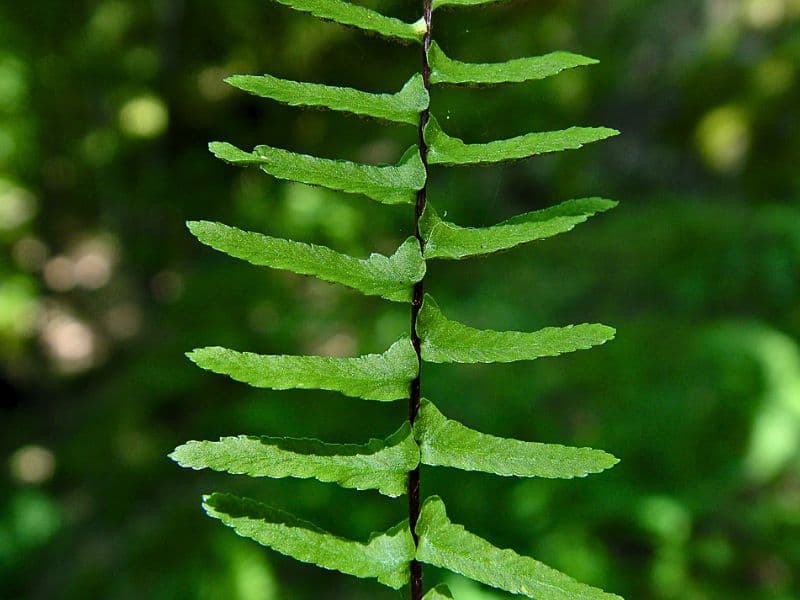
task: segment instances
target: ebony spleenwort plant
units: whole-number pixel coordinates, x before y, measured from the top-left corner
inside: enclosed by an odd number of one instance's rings
[[[409,584],[411,600],[423,599],[421,562],[443,568],[509,592],[546,600],[619,598],[579,582],[535,560],[496,547],[449,520],[442,499],[430,496],[420,507],[420,464],[523,477],[574,478],[611,468],[618,460],[599,450],[511,440],[480,433],[448,418],[420,394],[421,363],[485,363],[530,360],[588,348],[612,339],[615,330],[597,323],[545,329],[530,333],[478,330],[448,319],[423,288],[427,259],[459,259],[490,254],[561,233],[616,204],[599,198],[571,200],[547,209],[531,212],[487,228],[462,227],[443,220],[426,200],[429,165],[448,166],[506,161],[575,148],[617,134],[612,129],[579,127],[524,135],[483,144],[468,144],[445,133],[429,111],[429,89],[436,84],[477,86],[542,79],[568,69],[597,62],[575,54],[559,52],[497,64],[468,64],[451,59],[431,40],[432,11],[441,7],[486,4],[493,0],[424,0],[422,19],[410,24],[340,0],[277,0],[289,7],[391,39],[422,43],[422,68],[396,94],[372,94],[352,89],[283,80],[270,76],[233,76],[227,82],[250,93],[295,106],[326,108],[418,127],[419,141],[395,165],[373,166],[313,157],[263,145],[248,153],[226,143],[212,143],[209,148],[219,158],[235,165],[256,166],[275,177],[362,195],[386,204],[407,204],[415,206],[415,231],[390,258],[375,253],[363,261],[325,247],[270,237],[211,222],[191,222],[188,227],[202,243],[250,263],[310,275],[394,302],[411,303],[411,333],[395,342],[386,352],[353,358],[251,354],[218,347],[197,349],[188,355],[200,367],[258,387],[277,389],[297,388],[330,390],[371,401],[409,401],[409,419],[390,437],[360,445],[327,444],[317,440],[243,436],[186,443],[170,456],[183,466],[252,476],[312,478],[360,490],[373,489],[390,497],[409,494],[409,519],[362,543],[337,537],[289,514],[248,499],[217,493],[204,497],[204,510],[242,535],[296,559],[358,577],[373,578],[396,590]],[[425,593],[425,599],[452,598],[445,585]]]

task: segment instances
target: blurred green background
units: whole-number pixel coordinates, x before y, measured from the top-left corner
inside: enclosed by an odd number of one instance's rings
[[[244,147],[264,143],[322,156],[393,163],[416,138],[414,128],[286,107],[239,93],[220,81],[230,73],[261,73],[393,93],[418,67],[418,49],[386,43],[261,0],[29,0],[0,6],[0,599],[379,599],[395,597],[380,586],[294,562],[242,539],[201,514],[199,496],[213,490],[246,494],[314,521],[338,534],[362,538],[404,518],[405,502],[307,481],[258,480],[181,470],[165,457],[180,442],[242,433],[305,436],[359,442],[393,432],[407,407],[350,400],[329,393],[257,391],[193,368],[182,353],[196,346],[221,345],[259,352],[349,355],[381,351],[408,329],[408,309],[317,281],[250,266],[215,253],[192,240],[182,222],[203,217],[274,235],[321,243],[358,256],[391,251],[411,232],[411,210],[271,179],[262,173],[225,166],[206,153],[206,142],[223,139]],[[800,0],[549,0],[435,14],[435,39],[455,59],[493,62],[563,48],[599,58],[602,64],[540,82],[478,90],[435,89],[432,109],[448,132],[474,142],[573,125],[608,125],[624,135],[585,149],[492,168],[434,169],[429,198],[456,223],[482,225],[573,197],[599,195],[623,201],[619,208],[557,238],[481,260],[431,263],[427,286],[449,316],[478,327],[525,329],[597,320],[618,327],[617,340],[596,350],[516,365],[424,367],[423,392],[451,417],[492,434],[604,448],[623,460],[609,473],[575,481],[515,480],[448,470],[422,470],[423,494],[441,493],[454,520],[501,546],[528,553],[590,583],[636,599],[800,599]],[[487,600],[507,597],[428,568],[425,583],[448,580],[460,600]],[[369,6],[414,21],[421,8],[404,0],[375,0]]]

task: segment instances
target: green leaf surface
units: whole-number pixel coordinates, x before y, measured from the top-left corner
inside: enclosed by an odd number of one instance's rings
[[[348,26],[353,27],[391,39],[406,41],[421,41],[425,32],[424,22],[407,23],[395,18],[385,16],[375,11],[353,3],[340,0],[275,0],[298,11],[306,12],[321,19],[332,21]]]
[[[447,585],[441,584],[430,590],[424,595],[422,600],[454,600],[451,592]]]
[[[462,227],[442,220],[438,215],[432,205],[428,203],[420,221],[420,230],[425,243],[424,258],[458,259],[494,253],[536,240],[547,238],[568,231],[597,213],[603,212],[617,205],[614,201],[597,198],[586,198],[567,201],[556,206],[519,215],[493,226],[481,228]]]
[[[603,451],[587,448],[568,447],[560,445],[529,442],[498,437],[478,432],[445,417],[430,401],[423,399],[418,417],[414,425],[414,433],[420,447],[421,461],[425,465],[451,467],[464,470],[485,472],[503,476],[561,478],[583,477],[591,473],[597,473],[612,467],[619,461],[615,457]]]
[[[474,329],[445,317],[432,297],[426,294],[418,318],[416,330],[421,340],[422,360],[437,363],[477,363],[510,362],[550,357],[602,344],[614,338],[615,329],[599,324],[585,324],[558,328],[550,327],[534,332],[500,331]]]
[[[466,63],[449,58],[434,41],[428,51],[428,59],[431,69],[430,81],[434,84],[444,84],[489,85],[539,80],[559,73],[564,70],[582,66],[597,64],[597,60],[576,54],[560,51],[541,56],[514,59],[500,63]]]
[[[403,522],[383,533],[373,535],[366,544],[335,536],[286,512],[272,508],[252,500],[231,495],[215,493],[204,497],[203,507],[209,516],[218,519],[244,537],[252,539],[260,544],[300,561],[361,578],[375,578],[381,583],[395,589],[401,589],[408,581],[409,564],[414,555],[415,547],[407,522]]]
[[[414,204],[417,190],[423,188],[426,178],[425,169],[416,146],[409,147],[397,165],[368,165],[341,160],[326,159],[292,152],[268,146],[257,146],[252,153],[245,152],[228,143],[214,142],[208,146],[212,153],[225,162],[242,166],[257,166],[274,177],[351,193],[361,194],[385,204]]]
[[[496,4],[509,1],[510,0],[432,0],[432,10],[445,7],[470,7],[483,5]]]
[[[190,230],[201,242],[228,255],[245,260],[255,265],[287,270],[298,274],[314,276],[325,281],[338,283],[357,290],[367,295],[381,296],[392,301],[407,302],[411,300],[413,284],[424,277],[426,267],[416,238],[409,237],[391,257],[373,253],[368,259],[360,259],[336,252],[328,247],[272,237],[252,232],[247,232],[218,223],[203,221],[196,221],[187,223]]]
[[[418,360],[410,339],[401,338],[382,354],[370,354],[355,358],[346,358],[315,356],[263,355],[236,351],[220,347],[208,347],[192,351],[186,355],[201,368],[220,374],[227,375],[233,379],[256,387],[280,390],[291,389],[318,389],[336,391],[348,396],[377,401],[389,401],[407,398],[410,383],[418,374]]]
[[[429,94],[425,88],[421,74],[414,74],[397,94],[374,94],[350,88],[332,86],[281,79],[268,75],[259,76],[239,75],[228,77],[225,81],[231,85],[257,96],[271,99],[293,106],[303,106],[323,108],[395,122],[417,125],[422,111],[429,106]]]
[[[566,575],[531,558],[522,556],[512,550],[497,548],[487,541],[469,532],[462,526],[451,522],[447,516],[445,506],[441,499],[435,496],[425,500],[416,529],[419,539],[416,560],[449,570],[493,587],[539,600],[623,600],[619,597],[581,583]]]
[[[349,444],[328,444],[315,439],[306,439],[248,436],[226,437],[217,441],[191,441],[176,448],[170,457],[182,466],[194,469],[207,469],[256,477],[285,478],[314,478],[323,482],[334,482],[343,487],[361,490],[374,489],[387,496],[396,497],[406,493],[408,473],[419,465],[419,449],[413,438],[410,425],[406,423],[400,429],[385,440],[374,439],[363,445]]]
[[[618,130],[602,127],[573,127],[563,130],[532,133],[508,139],[484,143],[468,144],[457,138],[447,135],[440,127],[437,121],[432,116],[424,129],[424,138],[428,148],[428,163],[433,164],[451,165],[474,164],[486,164],[526,158],[536,155],[580,148],[586,144],[618,135]]]

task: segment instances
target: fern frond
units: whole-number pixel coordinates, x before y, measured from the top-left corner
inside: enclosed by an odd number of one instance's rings
[[[245,231],[218,223],[203,221],[187,222],[190,230],[201,242],[228,255],[245,260],[255,265],[287,270],[298,274],[314,276],[325,281],[341,284],[357,290],[366,295],[374,295],[398,302],[407,302],[411,300],[413,285],[424,277],[426,267],[416,238],[408,238],[391,257],[373,253],[368,259],[360,259],[336,252],[328,247],[298,242]]]
[[[521,361],[554,356],[603,344],[614,337],[615,329],[599,324],[582,324],[558,328],[550,327],[533,332],[499,331],[476,329],[448,319],[444,316],[433,298],[426,293],[417,323],[417,333],[421,340],[421,351],[423,360],[436,363],[484,363]]]
[[[216,347],[199,348],[186,355],[200,367],[258,388],[326,390],[372,401],[408,400],[408,421],[386,440],[373,439],[364,444],[329,444],[316,439],[242,435],[182,444],[169,456],[182,466],[254,477],[315,479],[355,490],[373,489],[392,498],[409,493],[409,519],[363,543],[338,537],[292,515],[245,498],[224,494],[204,496],[204,510],[243,536],[298,560],[358,577],[374,579],[397,590],[408,583],[413,600],[453,600],[450,590],[442,584],[424,594],[421,561],[510,592],[544,600],[620,600],[615,596],[583,584],[535,560],[496,547],[449,520],[441,498],[430,497],[420,509],[419,484],[420,464],[519,477],[574,478],[602,471],[619,462],[611,454],[598,450],[508,439],[476,431],[444,416],[431,402],[420,397],[420,363],[487,363],[532,360],[601,345],[615,336],[615,329],[599,324],[551,327],[532,332],[480,330],[446,318],[430,294],[421,299],[427,259],[460,259],[494,253],[565,232],[617,203],[600,198],[577,198],[546,209],[529,212],[488,227],[463,227],[444,221],[427,202],[428,165],[492,164],[575,148],[619,134],[606,127],[581,127],[525,134],[508,139],[469,144],[444,132],[429,112],[431,84],[479,86],[537,80],[598,61],[564,51],[492,64],[463,62],[449,58],[431,38],[431,9],[486,5],[498,0],[425,0],[421,19],[411,24],[345,0],[275,0],[290,8],[397,41],[423,43],[421,73],[413,75],[396,94],[371,93],[351,88],[288,80],[273,76],[235,75],[225,82],[250,94],[293,106],[326,109],[418,127],[419,145],[410,147],[395,165],[373,165],[317,157],[260,144],[249,153],[227,143],[212,142],[208,149],[225,163],[257,167],[275,178],[361,195],[385,204],[413,204],[415,237],[408,237],[390,257],[374,253],[364,260],[318,245],[267,236],[208,221],[189,221],[188,228],[203,244],[249,263],[310,276],[395,302],[411,302],[411,336],[401,338],[383,353],[346,358],[322,356],[264,355]]]
[[[423,399],[418,417],[414,424],[414,434],[419,444],[422,464],[457,468],[462,470],[486,472],[504,476],[556,478],[569,479],[603,471],[615,465],[619,460],[604,451],[587,448],[568,447],[560,445],[529,442],[498,437],[478,432],[445,417],[430,401]]]
[[[507,139],[485,143],[467,144],[460,139],[447,135],[441,128],[435,118],[431,117],[425,128],[424,138],[428,148],[428,163],[433,164],[441,164],[447,166],[469,164],[487,164],[527,158],[536,155],[580,148],[584,145],[618,135],[618,130],[602,127],[573,127],[563,130],[532,133]]]
[[[407,150],[396,165],[366,165],[349,161],[320,158],[268,146],[257,146],[252,153],[245,152],[228,143],[214,142],[209,145],[210,152],[225,162],[242,166],[258,166],[265,172],[274,177],[356,194],[362,194],[383,204],[413,204],[418,190],[425,185],[426,173],[417,148],[413,146]]]
[[[473,85],[490,85],[538,80],[557,74],[567,69],[595,64],[598,60],[567,52],[555,52],[542,56],[513,59],[500,63],[466,63],[449,58],[434,41],[428,51],[428,58],[431,70],[430,80],[432,84]]]
[[[275,0],[278,2],[296,10],[309,13],[318,18],[357,28],[387,38],[406,42],[411,41],[420,42],[425,34],[425,23],[421,20],[415,23],[407,23],[395,18],[388,17],[368,8],[340,0]]]
[[[275,509],[249,499],[226,494],[215,493],[204,497],[203,507],[208,515],[221,521],[241,536],[249,538],[280,553],[301,561],[361,578],[375,578],[381,583],[395,589],[400,588],[408,582],[408,564],[414,558],[415,546],[407,522],[403,522],[381,534],[374,534],[366,544],[335,536],[286,512]]]
[[[286,478],[313,478],[323,482],[333,482],[343,487],[361,490],[374,489],[387,496],[396,497],[406,493],[408,473],[419,465],[419,449],[412,434],[410,425],[406,422],[399,430],[384,440],[373,439],[366,444],[328,444],[315,439],[247,436],[227,437],[216,441],[191,441],[176,448],[169,456],[181,466],[197,470],[206,469],[255,477]]]
[[[425,242],[424,255],[426,259],[458,259],[489,254],[509,249],[530,242],[551,237],[571,230],[578,224],[585,222],[589,217],[608,210],[616,206],[616,202],[599,198],[586,198],[566,201],[556,206],[519,215],[490,227],[479,228],[463,227],[442,220],[429,202],[420,220],[420,231]]]
[[[387,121],[415,125],[419,124],[420,114],[429,106],[429,94],[425,88],[421,74],[414,74],[398,93],[392,94],[374,94],[350,88],[332,86],[281,79],[270,75],[257,76],[239,75],[228,77],[225,81],[233,86],[257,96],[270,99],[293,106],[302,106],[324,108]]]
[[[452,571],[493,587],[539,600],[622,600],[620,597],[581,583],[566,575],[531,558],[522,556],[509,549],[499,549],[487,541],[467,531],[463,526],[452,523],[447,516],[445,506],[439,497],[434,496],[425,500],[416,529],[419,539],[416,560]]]
[[[371,354],[353,358],[313,356],[265,355],[236,351],[220,347],[211,347],[196,349],[186,355],[201,368],[223,375],[255,387],[279,390],[292,389],[319,389],[339,392],[347,396],[379,401],[392,401],[406,398],[409,384],[418,375],[418,360],[410,339],[401,338],[382,354]]]

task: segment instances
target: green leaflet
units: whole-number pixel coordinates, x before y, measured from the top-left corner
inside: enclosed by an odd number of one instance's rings
[[[584,324],[559,328],[551,327],[534,332],[479,330],[448,319],[444,316],[433,298],[426,294],[417,322],[417,333],[421,340],[422,360],[437,363],[477,363],[512,362],[554,356],[602,344],[614,338],[615,329],[599,324]]]
[[[315,564],[323,568],[362,578],[375,578],[381,583],[395,589],[401,588],[408,582],[408,566],[414,555],[415,547],[407,521],[403,522],[381,534],[374,534],[366,544],[335,536],[288,513],[264,505],[252,500],[231,495],[215,493],[204,497],[203,507],[208,515],[221,521],[241,536],[249,538],[278,552],[303,562]]]
[[[524,557],[509,549],[499,549],[483,539],[465,530],[463,526],[454,524],[448,519],[444,503],[439,497],[434,496],[425,500],[416,529],[419,539],[416,560],[446,569],[508,592],[542,600],[623,600],[619,597],[581,583],[531,558]]]
[[[204,441],[191,441],[177,448],[169,457],[182,466],[195,469],[208,468],[233,474],[243,474],[253,477],[288,478],[314,478],[323,482],[334,482],[345,488],[354,488],[359,490],[374,489],[385,495],[396,497],[406,493],[408,473],[419,464],[419,449],[413,438],[410,425],[406,422],[400,429],[385,440],[374,439],[363,445],[349,444],[329,444],[313,439],[243,436],[222,438],[218,442]]]
[[[368,8],[340,0],[275,0],[296,10],[309,13],[318,18],[361,29],[387,38],[408,41],[420,41],[424,35],[425,31],[424,21],[420,20],[416,23],[410,24],[395,18],[388,17]]]
[[[583,477],[591,473],[598,473],[615,465],[619,460],[603,451],[586,448],[565,447],[561,445],[536,443],[498,437],[478,432],[445,417],[430,401],[423,399],[419,415],[414,425],[414,434],[420,446],[421,462],[426,465],[452,467],[469,471],[479,471],[505,476],[559,478]]]
[[[420,221],[420,230],[425,243],[424,258],[456,259],[493,253],[536,240],[547,238],[568,231],[597,213],[603,212],[617,205],[614,201],[597,198],[585,198],[566,201],[556,206],[519,215],[493,226],[482,228],[472,228],[462,227],[442,220],[429,202]]]
[[[453,165],[493,163],[526,158],[541,154],[581,148],[583,145],[618,135],[618,130],[602,127],[573,127],[563,130],[532,133],[508,139],[476,144],[467,144],[457,138],[447,135],[440,127],[437,121],[432,116],[424,130],[424,139],[428,146],[428,163],[433,164]]]
[[[201,368],[220,374],[228,375],[233,379],[256,387],[280,390],[289,389],[318,389],[336,391],[348,396],[370,400],[389,401],[407,398],[409,385],[418,373],[418,360],[410,339],[401,338],[382,354],[370,354],[355,358],[343,358],[316,356],[265,355],[236,351],[218,347],[200,348],[186,354]]]
[[[417,147],[413,146],[406,151],[397,165],[367,165],[341,160],[325,159],[266,146],[257,146],[252,153],[245,152],[228,143],[214,142],[208,146],[212,153],[223,161],[242,166],[257,166],[274,177],[351,193],[361,194],[385,204],[414,204],[418,190],[424,186],[426,175]]]
[[[423,84],[423,80],[421,74],[414,74],[397,94],[379,94],[369,93],[354,89],[280,79],[269,75],[259,76],[235,75],[225,79],[228,84],[258,96],[271,99],[294,106],[320,107],[395,122],[418,125],[420,114],[429,104],[429,95]]]
[[[520,82],[543,79],[559,73],[564,70],[587,65],[596,64],[598,60],[567,52],[555,52],[542,56],[513,59],[502,63],[467,63],[450,59],[434,41],[427,53],[431,71],[430,79],[432,84],[454,84],[487,85]]]
[[[359,259],[336,252],[327,247],[271,237],[257,233],[247,232],[218,223],[203,221],[187,222],[190,230],[201,242],[228,255],[245,260],[256,265],[288,270],[295,273],[314,276],[326,281],[342,284],[368,295],[377,295],[396,302],[407,302],[411,300],[413,284],[423,278],[426,268],[416,238],[409,237],[391,257],[373,253],[368,259]]]
[[[422,600],[453,600],[453,597],[447,585],[441,584],[430,590],[425,594]]]
[[[509,0],[432,0],[432,10],[443,7],[469,7],[482,5],[495,4]]]

